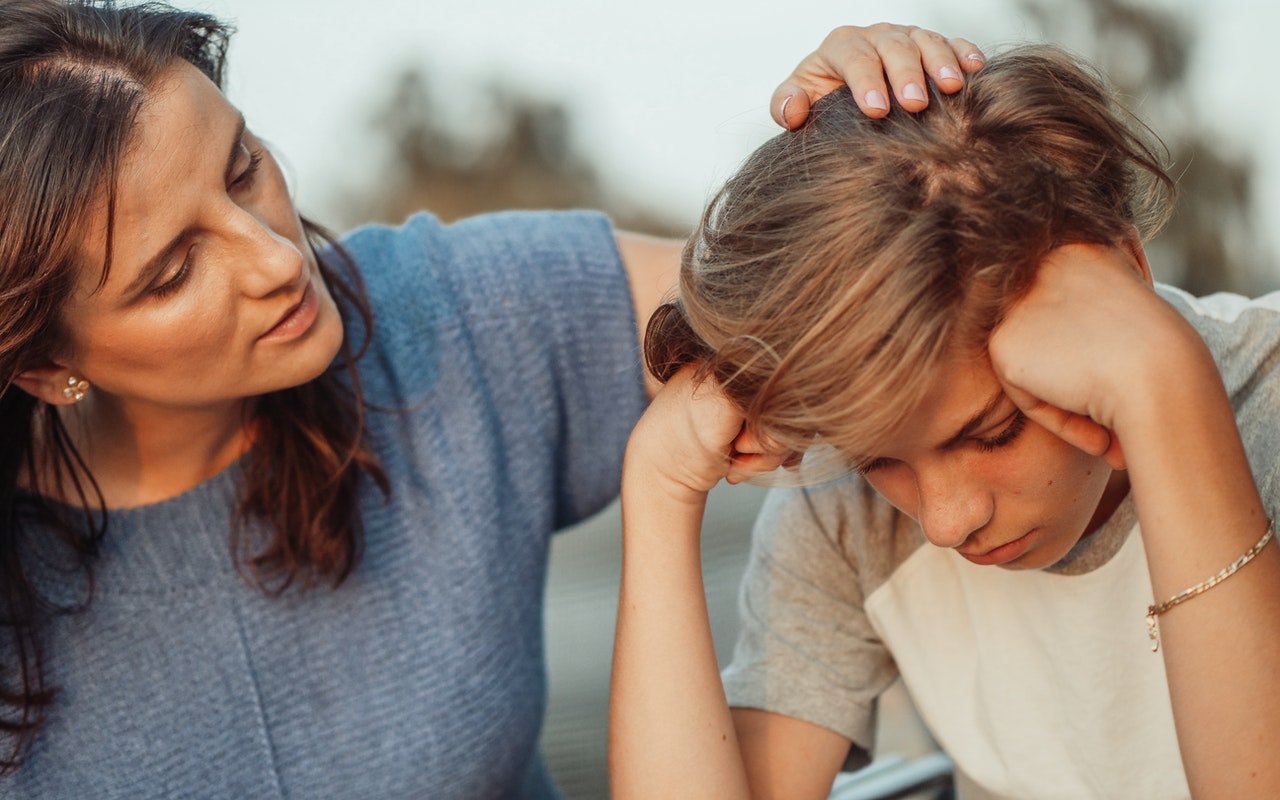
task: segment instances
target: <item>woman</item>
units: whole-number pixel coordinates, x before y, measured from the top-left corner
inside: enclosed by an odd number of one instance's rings
[[[764,144],[715,198],[684,255],[678,300],[656,314],[647,333],[646,361],[667,384],[638,424],[626,451],[623,488],[624,566],[611,701],[611,765],[614,796],[820,798],[842,765],[860,762],[872,746],[876,696],[900,674],[932,732],[955,763],[962,796],[1021,798],[1280,797],[1280,694],[1273,682],[1280,655],[1280,558],[1270,522],[1280,510],[1280,368],[1280,296],[1195,298],[1153,282],[1142,246],[1166,218],[1174,188],[1156,149],[1114,104],[1101,78],[1057,49],[1031,46],[996,57],[957,96],[937,97],[924,112],[866,121],[841,91],[820,102],[807,126]],[[739,481],[817,445],[851,473],[806,489],[775,490],[761,515],[742,594],[743,632],[721,683],[708,633],[698,565],[698,533],[705,492],[721,478]],[[832,479],[832,458],[817,457],[812,467]]]
[[[274,158],[219,90],[228,32],[216,19],[157,5],[8,0],[0,12],[0,365],[2,645],[4,753],[0,797],[543,797],[557,794],[535,747],[544,705],[541,600],[549,533],[592,512],[615,495],[625,435],[646,402],[635,337],[675,266],[674,245],[622,234],[594,214],[515,214],[444,226],[423,215],[398,228],[367,228],[336,244],[296,212]],[[801,68],[848,72],[867,91],[884,90],[884,77],[842,56],[893,43],[895,90],[960,66],[956,54],[911,29],[844,30]],[[789,84],[788,119],[807,109],[810,80],[798,73]],[[914,67],[900,66],[918,38]]]

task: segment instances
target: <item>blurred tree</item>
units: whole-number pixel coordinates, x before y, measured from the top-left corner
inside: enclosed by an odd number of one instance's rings
[[[408,67],[392,83],[393,89],[371,121],[379,137],[391,147],[374,194],[346,198],[347,224],[369,221],[395,222],[424,207],[447,221],[490,210],[518,208],[593,208],[608,212],[620,228],[661,235],[686,236],[690,227],[606,190],[594,168],[575,148],[570,112],[560,103],[537,99],[500,82],[470,93],[467,111],[459,115],[457,108],[437,95],[427,73],[417,67]]]
[[[342,205],[348,225],[371,220],[397,221],[413,211],[426,207],[446,219],[502,208],[598,208],[610,213],[620,227],[665,235],[686,236],[691,221],[674,219],[608,189],[574,143],[572,117],[563,103],[537,99],[504,82],[469,90],[466,113],[458,113],[458,103],[442,99],[424,69],[410,66],[401,72],[371,123],[389,150],[375,187],[347,194]],[[1243,146],[1223,142],[1196,114],[1188,76],[1195,42],[1188,21],[1175,12],[1134,0],[1013,0],[1039,26],[1045,39],[1071,46],[1107,74],[1128,105],[1163,138],[1180,191],[1175,218],[1149,247],[1159,278],[1200,294],[1223,289],[1254,295],[1277,285],[1272,256],[1258,234],[1254,197],[1254,161]]]
[[[1168,150],[1172,171],[1180,189],[1175,217],[1149,247],[1158,277],[1200,295],[1219,290],[1255,294],[1274,286],[1276,279],[1271,256],[1257,232],[1253,182],[1254,161],[1242,148],[1220,142],[1197,115],[1187,78],[1194,44],[1188,21],[1173,11],[1123,0],[1081,0],[1065,3],[1058,0],[1019,0],[1019,6],[1041,25],[1046,39],[1071,46],[1106,73],[1129,107],[1160,136]]]

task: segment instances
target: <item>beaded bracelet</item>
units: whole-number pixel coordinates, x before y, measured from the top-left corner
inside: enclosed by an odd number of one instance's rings
[[[1159,648],[1159,634],[1156,617],[1177,605],[1210,589],[1229,577],[1255,557],[1268,543],[1273,538],[1274,528],[1274,520],[1268,520],[1268,526],[1262,538],[1249,550],[1228,566],[1212,577],[1173,596],[1159,605],[1150,605],[1146,617],[1148,633],[1152,643],[1152,652],[1157,652]]]

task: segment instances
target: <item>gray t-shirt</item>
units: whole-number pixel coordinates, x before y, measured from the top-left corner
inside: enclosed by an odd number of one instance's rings
[[[859,478],[853,475],[819,487],[771,491],[758,521],[741,597],[742,632],[724,680],[731,705],[769,710],[813,722],[852,739],[849,768],[864,763],[874,743],[876,699],[900,674],[930,730],[954,761],[963,796],[1010,798],[1062,797],[1171,798],[1189,795],[1176,743],[1163,659],[1151,653],[1143,616],[1153,597],[1132,499],[1127,497],[1105,525],[1050,569],[1012,572],[970,564],[949,550],[929,546],[917,524],[893,509]],[[1218,362],[1264,503],[1273,518],[1280,511],[1280,293],[1250,301],[1230,294],[1197,299],[1167,286],[1157,289],[1202,335]]]

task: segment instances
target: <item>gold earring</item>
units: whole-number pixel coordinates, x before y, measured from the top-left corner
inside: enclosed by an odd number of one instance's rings
[[[69,376],[67,380],[67,384],[62,393],[64,397],[73,402],[78,402],[83,399],[90,388],[90,384],[87,380],[81,379],[74,376]]]

